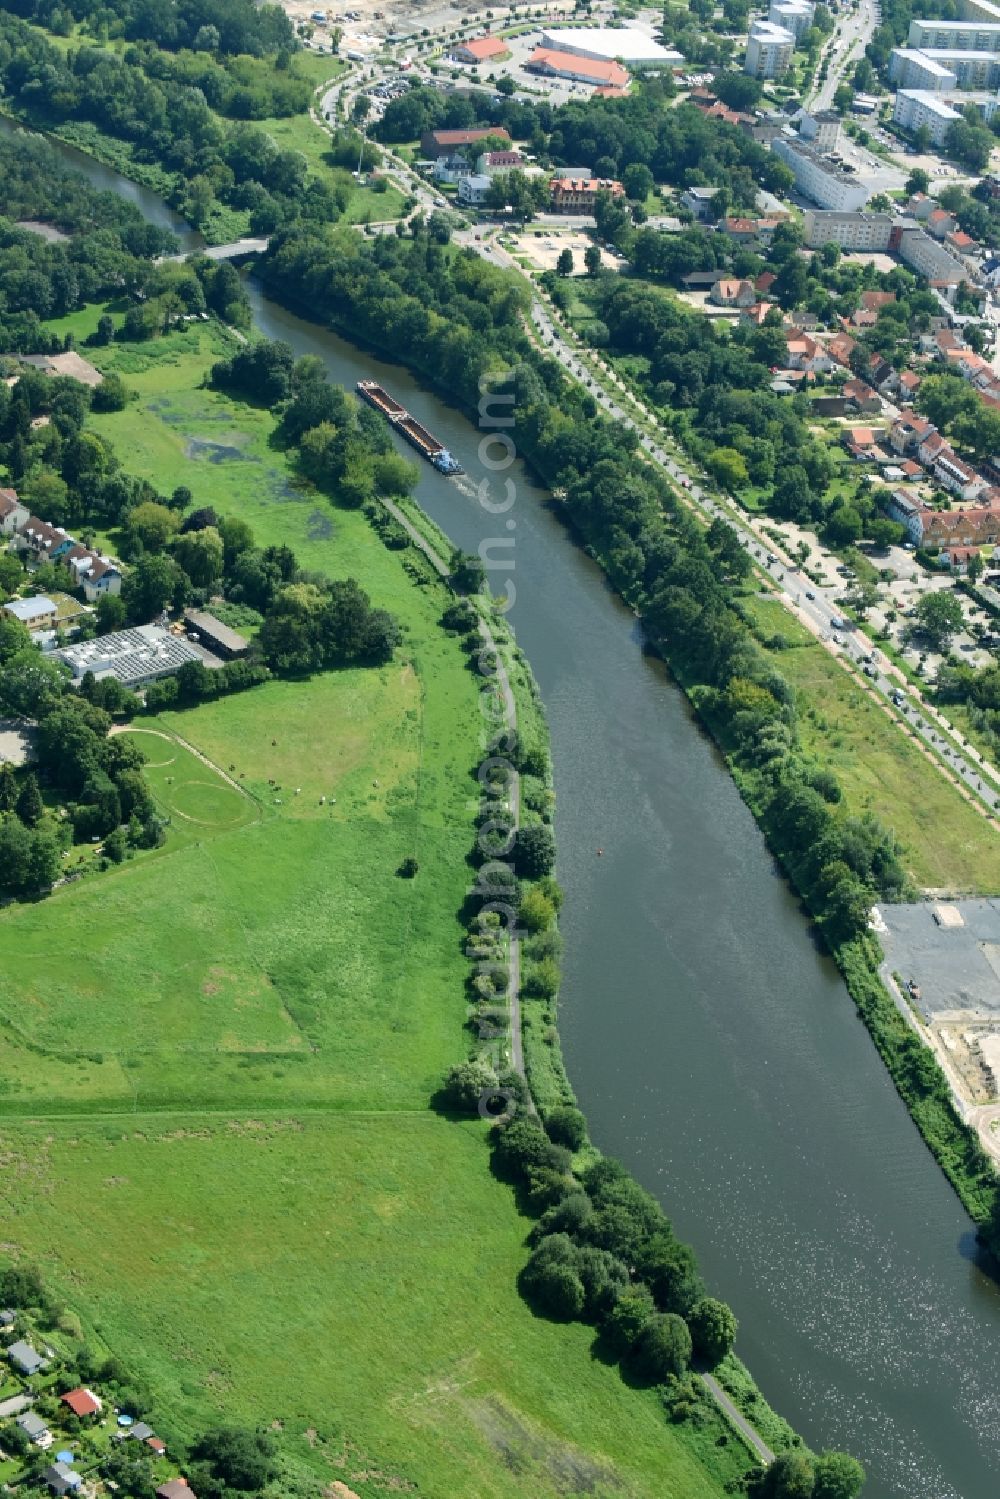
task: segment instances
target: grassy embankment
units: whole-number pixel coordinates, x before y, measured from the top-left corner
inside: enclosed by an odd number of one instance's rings
[[[357,182],[347,168],[333,166],[329,158],[329,134],[308,112],[298,115],[239,122],[216,115],[221,127],[227,131],[242,123],[270,135],[280,148],[302,153],[312,174],[351,193],[343,216],[347,223],[368,223],[398,218],[402,214],[403,195],[391,185],[381,193]],[[88,120],[49,121],[43,106],[29,116],[14,114],[9,99],[2,111],[65,142],[161,196],[182,212],[184,184],[174,173],[155,162],[140,160],[133,145]],[[223,244],[251,233],[249,212],[215,201],[200,228],[208,244]],[[294,68],[318,90],[345,72],[348,65],[339,59],[305,51],[295,55]],[[49,43],[64,51],[80,44],[121,54],[127,47],[125,41],[98,43],[79,26],[70,37],[57,36],[43,27],[37,27]]]
[[[406,624],[406,645],[391,668],[269,686],[139,727],[180,732],[252,793],[247,799],[169,740],[155,741],[150,779],[174,821],[165,851],[0,916],[4,984],[2,1178],[6,1244],[40,1264],[47,1281],[79,1312],[87,1335],[109,1346],[156,1390],[158,1430],[184,1436],[220,1418],[283,1423],[286,1448],[305,1473],[342,1479],[364,1499],[404,1485],[429,1495],[552,1496],[566,1492],[567,1472],[591,1493],[715,1499],[748,1457],[719,1425],[670,1427],[653,1393],[632,1390],[592,1352],[593,1330],[534,1318],[515,1290],[528,1224],[488,1167],[483,1125],[451,1123],[430,1111],[427,1098],[445,1068],[465,1053],[462,930],[457,919],[472,841],[471,772],[479,756],[475,682],[456,644],[438,629],[438,585],[412,581],[413,554],[386,551],[358,512],[340,512],[299,485],[267,441],[271,417],[196,388],[221,343],[217,330],[203,326],[146,347],[95,350],[96,363],[121,370],[140,398],[124,412],[94,419],[132,471],[248,519],[262,542],[288,541],[307,566],[357,578]],[[420,861],[416,880],[397,880],[394,869],[412,851]]]

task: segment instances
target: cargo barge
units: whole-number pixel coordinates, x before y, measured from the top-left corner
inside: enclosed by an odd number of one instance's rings
[[[447,448],[424,427],[397,401],[374,380],[365,379],[357,382],[356,387],[359,396],[386,417],[407,441],[439,471],[447,475],[462,474],[464,470]]]

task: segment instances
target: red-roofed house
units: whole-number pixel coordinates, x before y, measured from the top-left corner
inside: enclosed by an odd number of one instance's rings
[[[869,290],[862,293],[860,306],[867,311],[872,311],[876,313],[883,307],[892,303],[896,300],[893,292]]]
[[[932,468],[933,475],[943,486],[964,500],[974,500],[988,487],[986,481],[948,448],[937,455]]]
[[[550,183],[553,210],[559,212],[592,213],[598,191],[608,192],[613,197],[624,197],[624,188],[620,182],[610,179],[589,179],[553,178]]]
[[[926,222],[927,229],[935,238],[942,240],[957,228],[957,222],[953,216],[944,209],[936,208],[928,216]]]
[[[743,310],[740,320],[740,324],[745,326],[762,327],[768,314],[772,309],[774,304],[766,301],[760,301]]]
[[[28,521],[30,517],[30,511],[19,499],[15,491],[8,488],[0,488],[0,534],[10,536],[21,529]]]
[[[509,142],[511,137],[505,127],[491,126],[465,129],[442,129],[425,132],[421,139],[421,152],[424,157],[435,160],[443,156],[450,156],[458,149],[490,137],[494,137]]]
[[[733,308],[748,308],[756,302],[756,293],[752,283],[746,280],[723,278],[716,282],[709,294],[709,300],[717,306]]]
[[[452,50],[451,56],[458,62],[475,65],[489,61],[497,61],[510,57],[510,52],[504,40],[498,37],[486,34],[480,37],[456,44]]]
[[[841,333],[832,340],[828,346],[828,351],[831,358],[846,368],[850,368],[850,356],[857,343],[845,333]]]
[[[560,77],[592,85],[615,89],[624,92],[630,80],[630,76],[624,67],[613,61],[603,61],[538,46],[525,64],[526,70],[552,77]]]
[[[909,456],[915,453],[920,443],[930,434],[937,432],[933,424],[909,408],[901,412],[890,433],[891,445],[897,453]]]
[[[81,1418],[98,1414],[102,1411],[102,1402],[100,1398],[84,1387],[79,1387],[62,1395],[61,1399],[72,1411],[75,1415]]]
[[[965,572],[971,559],[980,555],[980,548],[976,546],[948,545],[941,549],[941,555],[953,572]]]
[[[881,411],[882,403],[876,391],[864,381],[858,378],[853,378],[845,383],[843,390],[844,398],[860,412]]]
[[[754,285],[757,292],[762,295],[767,293],[777,278],[775,273],[768,271],[764,271],[755,280]]]

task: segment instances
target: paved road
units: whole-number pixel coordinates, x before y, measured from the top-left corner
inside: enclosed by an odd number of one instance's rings
[[[853,68],[860,59],[880,20],[880,8],[878,0],[861,0],[857,15],[842,15],[838,22],[837,28],[828,45],[830,49],[842,42],[838,49],[827,54],[831,57],[827,78],[812,95],[809,106],[811,110],[830,109],[834,94],[848,70]]]
[[[733,505],[712,494],[691,478],[662,439],[649,435],[626,407],[596,384],[592,368],[565,341],[564,334],[546,308],[536,301],[531,312],[534,327],[548,350],[572,376],[590,384],[595,399],[609,415],[638,433],[641,449],[671,476],[705,517],[722,519],[731,525],[759,567],[775,585],[775,594],[791,613],[855,673],[862,669],[868,686],[903,728],[903,722],[934,756],[943,773],[958,783],[978,809],[991,814],[1000,810],[1000,774],[963,741],[944,716],[924,702],[904,676],[860,631],[847,627],[836,601],[837,587],[812,583],[795,562],[761,534],[762,521],[749,519]],[[642,409],[632,400],[632,411]]]
[[[764,1442],[755,1429],[734,1404],[713,1375],[704,1373],[699,1376],[702,1381],[730,1422],[744,1438],[766,1466],[774,1461],[775,1454]]]

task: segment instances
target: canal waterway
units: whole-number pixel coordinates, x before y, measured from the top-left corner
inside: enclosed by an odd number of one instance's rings
[[[322,357],[336,381],[377,378],[447,445],[469,472],[466,479],[445,479],[423,463],[417,499],[459,547],[475,551],[486,537],[511,541],[517,597],[511,618],[542,690],[551,726],[566,950],[560,1028],[569,1073],[599,1147],[623,1160],[659,1199],[695,1250],[712,1289],[732,1303],[740,1320],[738,1347],[768,1397],[814,1447],[844,1447],[869,1467],[868,1499],[995,1499],[1000,1487],[1000,1290],[977,1266],[972,1225],[908,1119],[834,966],[819,949],[722,762],[661,666],[644,654],[639,626],[563,528],[542,491],[519,462],[505,474],[516,484],[516,502],[503,517],[491,516],[478,503],[480,431],[407,374],[270,302],[251,278],[255,320],[265,334]],[[123,193],[157,222],[185,229],[156,196],[75,153],[66,154],[91,180]]]

